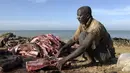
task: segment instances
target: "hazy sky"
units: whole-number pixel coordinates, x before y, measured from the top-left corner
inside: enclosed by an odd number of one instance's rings
[[[59,30],[69,30],[73,29],[72,30],[77,28],[79,24],[78,20],[76,18],[76,12],[79,7],[87,5],[91,7],[93,12],[93,17],[103,23],[105,27],[109,30],[130,30],[130,0],[0,0],[0,30],[52,30],[50,29],[54,30],[58,29]]]

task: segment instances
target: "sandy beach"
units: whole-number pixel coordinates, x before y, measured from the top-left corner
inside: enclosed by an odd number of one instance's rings
[[[95,66],[89,66],[89,68],[86,64],[88,63],[81,57],[76,58],[77,61],[72,63],[71,66],[66,68],[67,67],[63,68],[62,72],[65,73],[72,73],[70,72],[75,73],[128,73],[126,72],[122,72],[121,69],[117,68],[116,66],[116,62],[114,63],[109,63],[106,65],[99,66],[101,65]],[[128,44],[130,44],[129,40],[123,39],[120,40],[120,39],[116,40],[113,40],[116,53],[116,57],[118,58],[120,54],[128,52],[130,52],[129,47],[130,49],[130,45]],[[19,68],[12,71],[6,72],[4,73],[28,73],[26,70],[26,68]],[[57,70],[40,70],[35,72],[30,72],[33,73],[59,73],[59,71]],[[4,49],[6,48],[2,48],[0,49]]]

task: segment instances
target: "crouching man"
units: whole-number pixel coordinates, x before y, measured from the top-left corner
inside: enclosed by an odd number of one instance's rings
[[[105,27],[104,27],[102,23],[101,23],[95,19],[94,19],[92,15],[92,11],[90,7],[88,6],[84,6],[80,7],[77,11],[77,19],[79,20],[80,24],[74,35],[74,37],[67,42],[66,45],[63,46],[60,50],[58,54],[59,56],[61,52],[62,51],[66,49],[70,49],[68,48],[76,43],[79,43],[80,46],[73,52],[59,61],[57,64],[58,69],[61,70],[62,66],[63,65],[68,61],[73,59],[85,53],[86,53],[87,57],[90,61],[90,64],[92,64],[96,62],[97,59],[101,64],[105,63],[112,58],[115,58],[115,49],[114,49],[112,40],[110,35],[107,31]]]

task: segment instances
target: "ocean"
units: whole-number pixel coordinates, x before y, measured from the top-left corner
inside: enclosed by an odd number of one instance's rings
[[[31,37],[43,34],[47,34],[50,33],[60,37],[61,39],[66,40],[70,39],[73,35],[75,31],[76,30],[0,30],[0,34],[7,33],[7,32],[11,32],[18,36]],[[130,30],[108,30],[108,31],[113,39],[113,37],[118,37],[123,38],[130,39]]]

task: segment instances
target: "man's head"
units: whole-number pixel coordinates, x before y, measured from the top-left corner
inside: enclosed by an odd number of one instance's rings
[[[86,24],[90,17],[91,19],[92,15],[92,12],[90,7],[88,6],[84,6],[80,7],[77,11],[77,18],[81,24]]]

